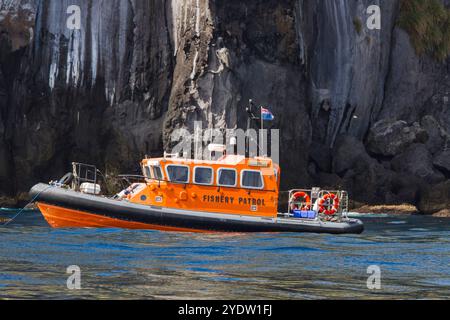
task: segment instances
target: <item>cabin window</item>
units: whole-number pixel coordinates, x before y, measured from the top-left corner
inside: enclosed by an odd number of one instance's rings
[[[172,182],[179,183],[188,183],[189,181],[189,167],[185,166],[169,165],[166,170],[170,181]]]
[[[237,184],[237,171],[233,169],[219,169],[219,173],[218,184],[220,186],[235,187]]]
[[[241,174],[241,185],[243,188],[258,189],[263,189],[264,187],[263,177],[261,172],[260,171],[256,171],[244,170]]]
[[[144,176],[149,179],[151,178],[151,172],[149,167],[148,166],[144,166]]]
[[[153,178],[159,181],[162,181],[163,180],[163,176],[162,172],[161,167],[157,166],[153,166],[152,168],[153,174]]]
[[[195,176],[194,181],[196,184],[207,185],[212,185],[213,183],[213,170],[212,168],[204,167],[196,167],[195,170]]]

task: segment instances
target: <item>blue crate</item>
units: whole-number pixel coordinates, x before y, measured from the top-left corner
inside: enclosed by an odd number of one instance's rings
[[[295,218],[308,219],[316,219],[317,215],[315,211],[308,211],[294,210],[293,213]]]

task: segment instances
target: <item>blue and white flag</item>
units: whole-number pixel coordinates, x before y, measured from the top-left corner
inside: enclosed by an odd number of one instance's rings
[[[267,109],[263,107],[261,107],[261,116],[263,121],[273,121],[275,118],[275,116]]]

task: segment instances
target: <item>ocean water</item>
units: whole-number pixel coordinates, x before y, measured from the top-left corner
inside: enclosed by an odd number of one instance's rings
[[[108,229],[54,230],[49,227],[38,212],[26,212],[7,227],[0,227],[0,299],[230,299],[450,299],[450,219],[414,216],[368,216],[363,218],[367,231],[361,235],[345,235],[341,236],[306,234],[232,234],[206,235]],[[67,285],[67,267],[77,265],[81,270],[81,290],[68,290]],[[381,288],[370,290],[367,285],[369,266],[379,266]],[[0,221],[11,216],[11,212],[0,212]]]

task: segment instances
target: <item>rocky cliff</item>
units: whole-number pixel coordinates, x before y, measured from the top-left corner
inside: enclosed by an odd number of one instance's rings
[[[402,22],[409,8],[401,0],[268,0],[239,1],[235,0],[0,0],[0,193],[11,196],[26,190],[34,183],[63,175],[72,160],[95,163],[109,171],[131,171],[145,154],[157,155],[168,145],[171,132],[177,128],[193,129],[194,121],[203,121],[203,127],[216,128],[245,127],[245,104],[251,97],[259,104],[270,105],[277,118],[273,126],[281,129],[281,164],[284,170],[284,188],[299,186],[343,187],[348,189],[355,200],[368,203],[413,203],[428,214],[449,207],[450,147],[450,65],[445,55],[438,60],[429,50],[419,50],[415,27]],[[365,22],[371,17],[366,8],[377,4],[381,9],[381,29],[369,29]],[[66,25],[71,4],[80,7],[81,28],[73,30]],[[432,190],[441,190],[438,199]],[[449,37],[445,29],[441,38]]]

